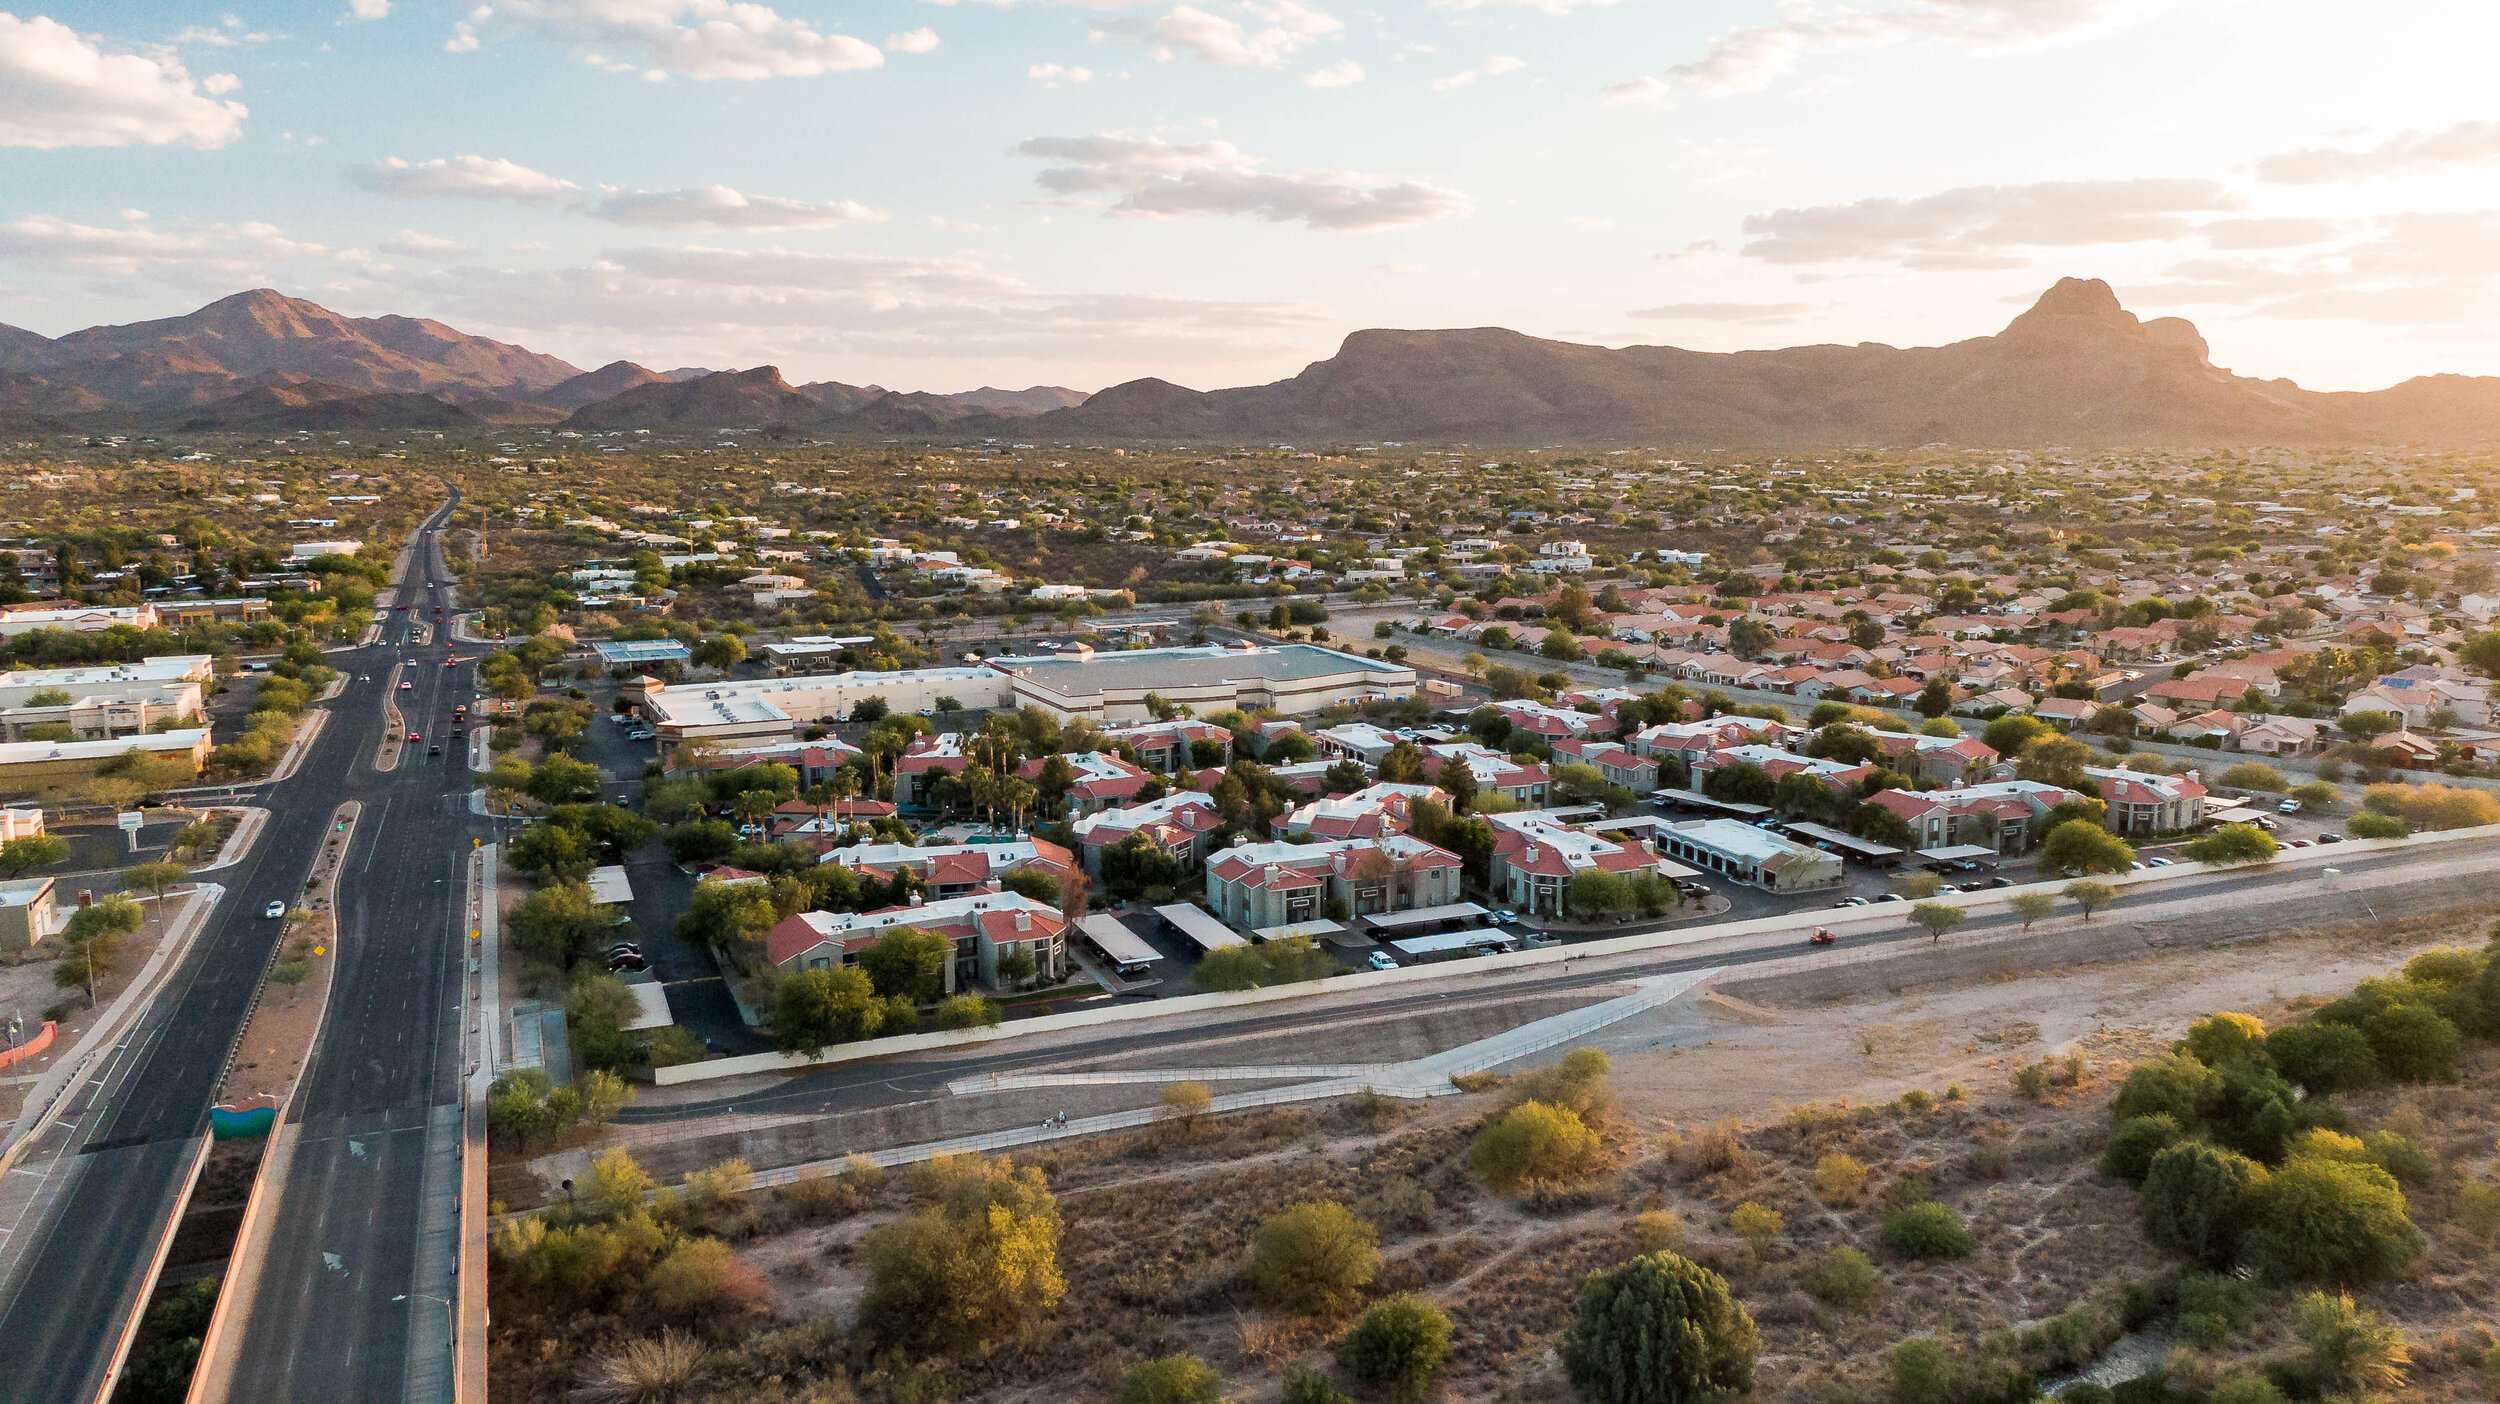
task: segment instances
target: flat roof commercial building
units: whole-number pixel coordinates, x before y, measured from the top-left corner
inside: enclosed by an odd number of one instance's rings
[[[1099,724],[1152,720],[1147,694],[1206,713],[1236,707],[1246,711],[1268,706],[1288,715],[1316,712],[1336,703],[1413,695],[1418,675],[1410,668],[1303,643],[1272,646],[1188,646],[1100,652],[1082,647],[1055,655],[1001,657],[990,664],[1012,679],[1013,705],[1034,705],[1061,719],[1080,719]]]
[[[1757,827],[1724,819],[1703,819],[1669,825],[1659,832],[1656,841],[1661,851],[1730,880],[1778,893],[1806,891],[1838,884],[1844,876],[1841,858],[1794,842]]]
[[[877,697],[893,712],[928,712],[943,698],[968,711],[1010,706],[1011,679],[987,667],[854,672],[786,678],[736,680],[658,688],[644,692],[636,704],[665,744],[696,737],[794,740],[805,726],[846,720],[860,701]]]

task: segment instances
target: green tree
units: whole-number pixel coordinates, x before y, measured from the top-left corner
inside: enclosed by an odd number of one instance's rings
[[[2023,930],[2028,931],[2033,923],[2050,915],[2054,907],[2053,895],[2043,892],[2020,892],[2008,897],[2008,909],[2022,921]]]
[[[2408,1218],[2405,1199],[2392,1176],[2378,1166],[2297,1156],[2264,1180],[2251,1194],[2241,1249],[2250,1262],[2277,1279],[2348,1283],[2395,1277],[2419,1251],[2423,1240]]]
[[[1400,740],[1383,756],[1378,769],[1378,778],[1382,783],[1421,784],[1426,780],[1424,754],[1414,742]]]
[[[2093,759],[2093,749],[2083,743],[2064,736],[2045,736],[2031,742],[2022,752],[2017,762],[2017,777],[2053,785],[2087,796],[2097,796],[2098,786],[2085,771]]]
[[[2315,1097],[2372,1086],[2382,1078],[2375,1050],[2360,1029],[2342,1023],[2313,1021],[2285,1026],[2267,1035],[2266,1052],[2281,1074]]]
[[[1056,1261],[1063,1223],[1040,1169],[1014,1166],[1002,1158],[952,1168],[939,1205],[871,1230],[861,1246],[869,1281],[860,1306],[860,1322],[872,1339],[914,1353],[964,1351],[1007,1336],[1055,1308],[1067,1290]]]
[[[114,894],[73,912],[63,934],[62,953],[53,972],[54,982],[63,988],[81,990],[89,1007],[95,1004],[96,986],[111,974],[118,958],[121,938],[138,930],[143,920],[138,904],[125,896]]]
[[[2228,1269],[2236,1261],[2252,1195],[2267,1183],[2267,1171],[2249,1158],[2199,1141],[2182,1141],[2154,1153],[2146,1164],[2140,1206],[2147,1238],[2211,1270]]]
[[[1951,709],[1953,699],[1951,685],[1940,676],[1929,680],[1912,702],[1912,710],[1924,718],[1942,719]]]
[[[1194,1134],[1199,1119],[1209,1111],[1212,1101],[1211,1092],[1205,1083],[1190,1081],[1168,1085],[1161,1091],[1160,1100],[1165,1115],[1180,1125],[1184,1136]]]
[[[816,1054],[827,1046],[875,1036],[885,1018],[885,1005],[879,1001],[868,976],[855,968],[829,968],[800,971],[784,977],[777,987],[773,1025],[777,1046],[784,1052]]]
[[[1151,890],[1176,888],[1187,874],[1181,859],[1154,843],[1144,832],[1138,832],[1105,849],[1100,859],[1100,871],[1105,886],[1115,895],[1124,899],[1133,899]]]
[[[1540,1183],[1569,1183],[1585,1174],[1597,1148],[1597,1137],[1579,1114],[1570,1108],[1533,1100],[1521,1103],[1489,1122],[1479,1134],[1471,1151],[1471,1161],[1478,1175],[1497,1190],[1510,1191]]]
[[[1217,1372],[1195,1356],[1183,1353],[1156,1358],[1136,1365],[1126,1373],[1115,1396],[1115,1404],[1222,1404],[1221,1379]]]
[[[1455,815],[1462,815],[1468,812],[1478,794],[1478,786],[1472,769],[1462,757],[1451,757],[1443,762],[1435,773],[1434,783],[1450,796],[1450,812]]]
[[[2235,764],[2222,772],[2217,783],[2228,788],[2283,794],[2290,786],[2279,770],[2268,764],[2252,761]]]
[[[964,994],[947,999],[939,1005],[935,1015],[936,1026],[943,1031],[997,1026],[1002,1020],[1002,1012],[997,1004],[978,995]]]
[[[2038,862],[2044,872],[2080,874],[2123,873],[2134,867],[2135,852],[2125,841],[2099,825],[2072,819],[2050,830],[2040,846]]]
[[[2218,865],[2243,865],[2269,862],[2277,853],[2277,844],[2272,837],[2251,824],[2226,824],[2183,845],[2183,856],[2193,861]]]
[[[1385,1391],[1394,1401],[1420,1400],[1450,1353],[1450,1318],[1427,1300],[1401,1292],[1371,1305],[1337,1348],[1338,1362],[1359,1381]]]
[[[2115,900],[2116,892],[2110,885],[2090,880],[2077,880],[2066,884],[2061,890],[2061,895],[2073,902],[2081,909],[2087,923],[2094,911],[2108,906]]]
[[[546,804],[556,805],[597,798],[601,791],[601,780],[597,768],[561,754],[553,754],[544,758],[533,770],[525,794]]]
[[[1563,893],[1565,905],[1571,913],[1583,919],[1597,918],[1621,911],[1631,905],[1632,895],[1628,881],[1620,874],[1599,868],[1588,868],[1575,873],[1566,884]]]
[[[36,834],[0,842],[0,875],[14,881],[33,868],[60,863],[69,858],[70,848],[66,840],[52,834]]]
[[[594,903],[587,887],[580,882],[563,882],[533,892],[514,908],[506,920],[516,949],[526,956],[561,969],[592,953],[599,939],[611,927],[614,909]]]
[[[163,935],[165,916],[165,896],[169,889],[189,880],[189,869],[181,863],[168,861],[152,861],[133,865],[123,870],[122,875],[126,890],[149,892],[156,899],[157,909],[156,927],[159,935]]]
[[[953,954],[951,942],[942,935],[914,927],[898,927],[887,931],[857,957],[857,968],[867,975],[878,997],[907,999],[916,1004],[924,1004],[936,999],[942,990],[946,967]]]
[[[2023,712],[2010,712],[1986,724],[1981,734],[1982,742],[2002,756],[2019,756],[2033,742],[2054,733],[2054,728],[2035,717]]]
[[[217,826],[207,822],[194,822],[181,826],[170,839],[168,852],[194,861],[203,856],[218,842]]]
[[[673,933],[679,940],[734,956],[752,950],[780,917],[769,886],[757,881],[726,881],[714,879],[697,883],[687,909],[674,920]]]
[[[2462,1049],[2462,1038],[2454,1024],[2434,1009],[2421,1003],[2393,1003],[2364,1017],[2359,1028],[2372,1047],[2379,1068],[2389,1077],[2408,1082],[2453,1081]]]
[[[1968,913],[1964,909],[1936,902],[1920,902],[1911,907],[1910,918],[1914,924],[1928,931],[1933,941],[1940,941],[1943,936],[1967,919]]]
[[[2179,1122],[2165,1112],[2126,1118],[2113,1129],[2099,1163],[2103,1173],[2132,1184],[2141,1185],[2150,1168],[2153,1157],[2181,1140],[2185,1134]]]
[[[1575,1391],[1592,1404],[1720,1404],[1751,1392],[1761,1338],[1752,1320],[1718,1275],[1669,1252],[1637,1257],[1618,1268],[1592,1273],[1582,1290],[1573,1319],[1557,1343],[1558,1354]]]
[[[1266,1219],[1258,1230],[1248,1270],[1249,1282],[1261,1299],[1281,1308],[1305,1314],[1325,1314],[1351,1305],[1379,1271],[1378,1231],[1334,1201],[1304,1201]]]
[[[2352,815],[2346,822],[2346,831],[2351,838],[2366,840],[2400,840],[2409,836],[2412,830],[2406,821],[2395,816],[2366,811]]]

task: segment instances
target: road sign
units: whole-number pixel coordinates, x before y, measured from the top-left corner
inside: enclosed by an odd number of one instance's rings
[[[118,827],[124,832],[135,832],[144,827],[144,815],[139,812],[119,812],[117,816]]]

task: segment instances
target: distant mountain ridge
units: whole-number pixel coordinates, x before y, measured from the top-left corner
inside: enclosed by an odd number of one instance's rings
[[[2455,445],[2500,440],[2500,379],[2435,374],[2373,392],[2316,392],[2215,367],[2195,326],[2179,318],[2137,319],[2102,281],[2064,278],[1997,334],[1924,349],[1865,343],[1717,354],[1654,345],[1614,348],[1550,341],[1499,328],[1354,331],[1332,356],[1274,383],[1203,392],[1151,377],[1086,394],[1054,386],[932,394],[824,381],[792,386],[776,367],[654,370],[622,359],[593,370],[418,318],[352,318],[264,289],[222,299],[185,316],[48,337],[0,324],[0,424],[51,429],[332,427],[431,428],[560,421],[577,430],[774,428],[815,435],[961,435],[1141,440],[1627,442],[1707,448],[1875,444],[2182,444],[2397,441]]]

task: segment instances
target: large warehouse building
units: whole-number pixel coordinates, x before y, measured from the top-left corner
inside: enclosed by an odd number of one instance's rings
[[[1272,646],[1188,646],[1103,652],[1081,648],[1052,655],[1001,657],[991,662],[1013,678],[1016,705],[1035,705],[1060,718],[1106,724],[1153,719],[1145,698],[1151,693],[1172,704],[1187,705],[1201,715],[1230,708],[1272,707],[1288,716],[1312,713],[1336,703],[1411,696],[1418,678],[1412,668],[1306,644]]]

